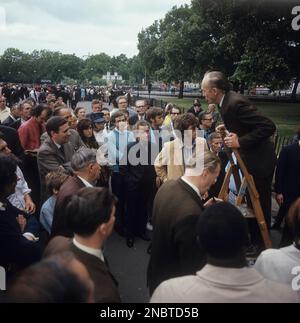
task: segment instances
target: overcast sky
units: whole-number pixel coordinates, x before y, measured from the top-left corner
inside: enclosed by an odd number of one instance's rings
[[[66,53],[74,53],[80,57],[90,54],[104,52],[110,55],[117,55],[124,53],[130,57],[138,53],[137,46],[137,34],[144,28],[149,26],[157,19],[162,18],[173,6],[190,3],[190,0],[53,0],[49,1],[43,0],[0,0],[0,55],[6,48],[13,47],[28,52],[37,49],[45,49],[59,51]]]

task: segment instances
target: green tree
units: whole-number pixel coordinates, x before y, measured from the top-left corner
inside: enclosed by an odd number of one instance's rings
[[[84,79],[90,80],[94,77],[102,78],[102,76],[106,74],[110,69],[111,65],[111,57],[104,53],[100,53],[100,54],[90,56],[84,63],[83,69],[80,72],[80,76],[82,80],[86,80]]]
[[[141,31],[138,35],[138,42],[139,56],[144,67],[145,73],[144,72],[145,78],[145,82],[150,82],[154,77],[155,79],[155,74],[158,70],[162,68],[164,64],[164,58],[157,50],[159,44],[161,39],[160,25],[160,21],[155,21],[152,25],[145,29]]]

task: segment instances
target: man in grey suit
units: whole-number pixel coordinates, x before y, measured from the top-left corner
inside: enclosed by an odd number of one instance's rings
[[[63,106],[55,109],[53,113],[53,117],[61,117],[65,119],[68,123],[69,127],[71,127],[72,121],[72,114],[69,108]],[[70,129],[70,136],[69,141],[74,147],[74,148],[76,152],[79,148],[84,147],[84,143],[83,143],[79,134],[76,130],[72,129]],[[44,142],[49,136],[47,132],[45,132],[41,137],[41,143],[45,143]]]
[[[172,180],[165,183],[161,188],[157,194],[154,202],[153,217],[153,233],[152,250],[147,277],[150,295],[160,283],[168,279],[185,275],[193,274],[205,265],[206,259],[204,252],[199,252],[196,241],[196,225],[198,219],[205,207],[214,203],[214,200],[209,200],[205,206],[203,203],[203,196],[216,181],[220,172],[220,160],[216,155],[206,150],[203,155],[196,158],[191,158],[192,162],[186,165],[185,175],[176,181]],[[202,158],[202,163],[198,161]]]
[[[47,132],[49,136],[45,141],[40,148],[38,152],[37,159],[40,177],[41,185],[42,200],[46,200],[45,187],[45,177],[50,171],[55,171],[59,168],[63,168],[67,174],[72,174],[72,169],[70,165],[71,158],[75,152],[74,146],[69,142],[70,134],[69,128],[68,121],[61,117],[53,117],[47,122],[46,127]]]

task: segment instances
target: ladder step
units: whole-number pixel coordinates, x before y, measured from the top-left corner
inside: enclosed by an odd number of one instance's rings
[[[237,206],[237,207],[243,215],[245,218],[250,219],[256,218],[255,213],[254,215],[254,210],[250,208],[246,205],[240,205],[242,206]]]

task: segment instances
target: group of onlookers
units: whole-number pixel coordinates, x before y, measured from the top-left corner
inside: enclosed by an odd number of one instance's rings
[[[250,243],[249,232],[255,236],[239,210],[231,204],[217,200],[225,177],[229,154],[224,147],[235,148],[238,144],[248,166],[253,167],[250,151],[254,152],[262,142],[268,148],[269,135],[273,130],[272,122],[258,114],[248,101],[227,90],[226,81],[220,74],[207,75],[203,82],[204,93],[209,103],[208,109],[204,111],[198,99],[187,113],[177,106],[169,104],[164,109],[150,106],[147,99],[136,100],[134,107],[130,105],[130,96],[122,95],[116,99],[112,111],[99,99],[93,99],[91,114],[79,105],[79,88],[77,98],[73,92],[76,104],[69,108],[63,98],[48,92],[42,105],[33,98],[26,99],[11,108],[7,107],[5,95],[0,97],[0,265],[6,268],[9,277],[15,279],[9,284],[7,301],[16,302],[89,302],[112,303],[121,301],[116,281],[106,260],[104,244],[114,230],[124,238],[128,247],[132,248],[138,238],[149,242],[150,259],[147,277],[152,302],[172,303],[189,302],[299,302],[299,295],[292,291],[293,274],[291,268],[298,267],[300,256],[300,204],[297,184],[290,190],[287,172],[293,173],[300,165],[297,158],[300,138],[292,147],[284,148],[279,160],[275,187],[277,199],[286,214],[287,248],[267,251],[261,254],[254,268],[249,267],[245,254]],[[221,115],[229,131],[231,126],[237,133],[229,133],[225,139],[218,131]],[[231,112],[230,100],[241,106],[238,115]],[[257,130],[257,123],[269,130]],[[228,193],[236,196],[239,192],[229,189]],[[258,180],[258,188],[268,184]],[[267,212],[267,206],[262,198],[262,206]],[[233,113],[228,120],[226,113]],[[250,170],[257,174],[255,166]],[[234,125],[233,118],[239,118]],[[247,123],[247,130],[241,126]]]

